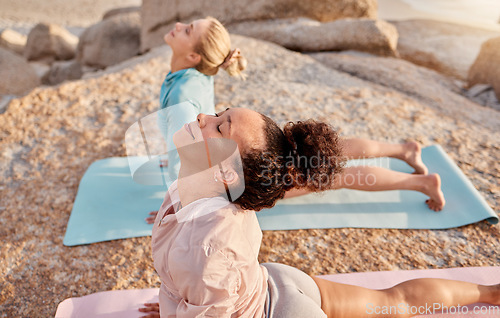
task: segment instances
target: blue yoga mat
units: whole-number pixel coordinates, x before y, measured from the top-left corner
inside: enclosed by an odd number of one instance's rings
[[[427,166],[430,174],[437,173],[441,176],[442,188],[446,203],[442,211],[434,212],[427,207],[425,200],[429,197],[419,192],[402,190],[374,192],[341,189],[317,194],[311,194],[299,197],[281,200],[274,208],[257,213],[262,230],[283,230],[317,228],[339,228],[343,227],[364,228],[432,229],[441,229],[457,227],[485,220],[493,224],[498,223],[498,216],[454,162],[448,156],[439,145],[423,148],[422,159]],[[412,173],[413,169],[401,160],[386,158],[376,158],[350,161],[348,165],[374,165],[402,172]]]
[[[431,173],[439,173],[442,180],[442,188],[447,204],[441,212],[431,211],[425,203],[426,195],[413,191],[398,191],[368,192],[343,189],[282,200],[273,209],[260,211],[257,214],[262,230],[284,230],[318,228],[338,228],[342,227],[365,228],[434,229],[452,228],[486,220],[494,224],[498,223],[498,216],[491,208],[462,172],[446,154],[440,146],[431,146],[423,149],[422,158]],[[86,172],[81,181],[68,224],[63,245],[71,246],[132,237],[146,236],[151,234],[152,226],[145,223],[144,219],[149,211],[157,210],[161,205],[167,186],[148,186],[135,183],[131,176],[127,158],[107,158],[93,163]],[[359,161],[351,161],[350,165],[360,164],[381,166],[398,171],[412,173],[412,168],[402,161],[396,159],[379,158]]]
[[[96,161],[87,169],[80,183],[66,231],[63,244],[67,246],[79,245],[126,238],[146,236],[151,235],[152,225],[147,224],[144,219],[148,216],[148,212],[158,210],[162,202],[168,187],[164,185],[143,185],[135,182],[132,178],[128,157],[113,157]],[[172,183],[167,180],[167,184]]]

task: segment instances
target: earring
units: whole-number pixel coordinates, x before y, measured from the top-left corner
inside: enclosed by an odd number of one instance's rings
[[[218,173],[214,172],[214,178],[215,182],[216,182],[220,181],[217,179],[217,174]]]

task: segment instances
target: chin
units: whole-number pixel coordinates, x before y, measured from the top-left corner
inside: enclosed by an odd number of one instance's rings
[[[183,142],[182,139],[183,139],[181,135],[183,135],[179,132],[181,131],[176,131],[172,137],[173,142],[176,148],[183,146]]]
[[[194,143],[193,139],[189,133],[183,128],[182,128],[173,134],[172,138],[173,142],[176,148],[179,149],[179,148],[187,146]]]
[[[169,33],[166,33],[163,38],[164,42],[167,44],[169,44]]]

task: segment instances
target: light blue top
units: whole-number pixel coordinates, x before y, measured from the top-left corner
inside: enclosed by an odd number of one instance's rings
[[[180,70],[174,73],[169,72],[166,77],[161,87],[160,100],[160,108],[162,109],[183,102],[188,101],[197,109],[198,113],[214,112],[214,84],[213,77],[201,73],[194,68],[189,68]]]
[[[171,180],[177,179],[180,166],[180,160],[173,143],[172,136],[177,131],[185,124],[196,120],[199,113],[212,114],[215,112],[214,101],[214,84],[213,77],[205,75],[193,68],[188,68],[173,73],[169,72],[166,77],[162,85],[160,95],[160,110],[158,113],[158,125],[167,144],[168,156],[168,172]]]

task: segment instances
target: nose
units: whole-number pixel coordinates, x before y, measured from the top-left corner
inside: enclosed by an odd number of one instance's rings
[[[207,115],[200,113],[199,115],[198,113],[197,120],[201,129],[202,128],[204,127],[206,123],[206,119]]]
[[[178,30],[182,27],[182,23],[178,22],[176,22],[175,25],[175,30],[178,31],[180,31]]]

